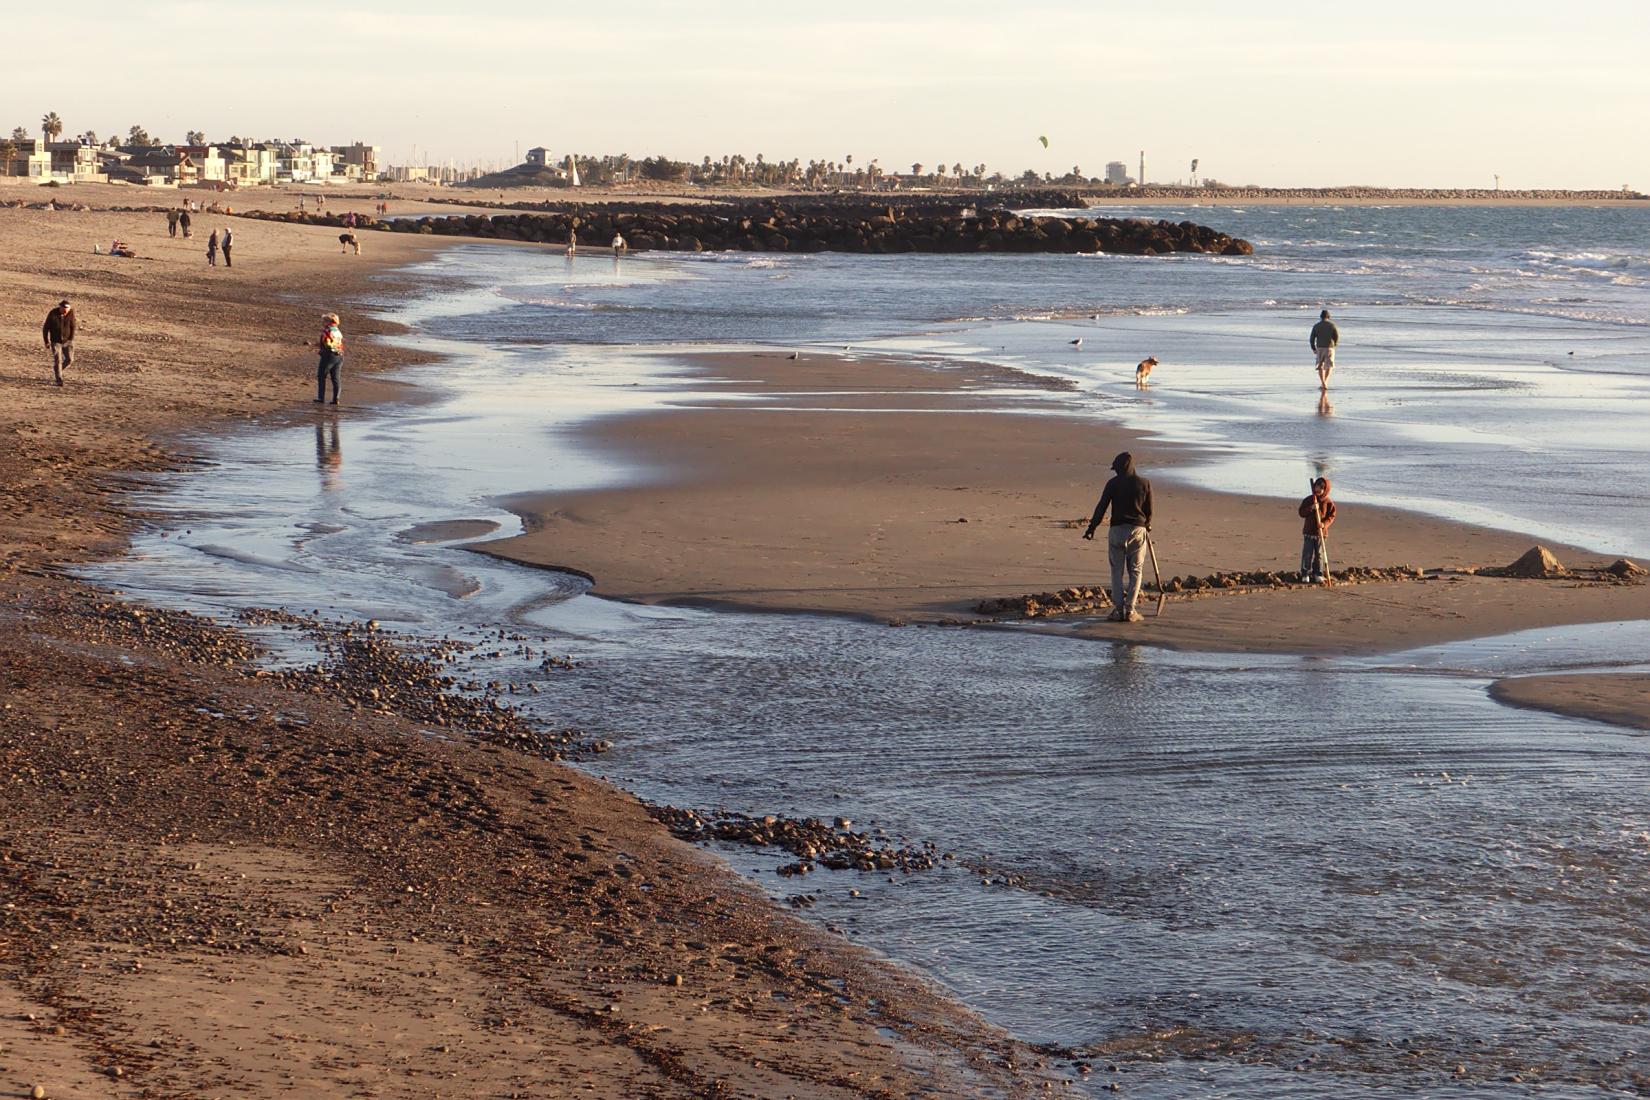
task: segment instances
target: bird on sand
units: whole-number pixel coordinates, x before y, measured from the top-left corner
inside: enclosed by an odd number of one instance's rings
[[[793,351],[788,357],[789,360],[797,360],[800,358],[799,353]]]
[[[1072,346],[1077,347],[1081,347],[1084,340],[1080,337],[1069,341]]]

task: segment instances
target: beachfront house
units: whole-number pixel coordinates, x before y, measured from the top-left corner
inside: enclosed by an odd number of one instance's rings
[[[188,154],[172,146],[121,146],[118,151],[126,156],[117,162],[111,159],[104,159],[109,179],[152,186],[178,186],[193,182],[196,174],[195,164]]]
[[[313,153],[313,147],[303,143],[279,143],[277,154],[277,181],[285,183],[298,183],[311,181],[315,176]]]
[[[356,141],[347,146],[334,146],[330,148],[334,156],[334,175],[344,177],[351,182],[372,181],[378,179],[380,148]]]
[[[229,186],[241,187],[275,183],[277,178],[278,166],[278,147],[269,143],[254,143],[241,146],[223,146],[220,151],[225,163],[225,179]]]
[[[539,168],[554,168],[557,166],[551,161],[550,150],[545,147],[535,147],[527,151],[526,164]]]
[[[179,146],[178,151],[187,155],[194,166],[195,170],[192,182],[200,184],[223,184],[227,179],[227,162],[219,148],[211,145]]]
[[[96,147],[78,141],[50,142],[37,138],[11,140],[11,155],[0,169],[0,173],[7,177],[30,180],[42,184],[55,181],[60,183],[97,182],[103,179]]]

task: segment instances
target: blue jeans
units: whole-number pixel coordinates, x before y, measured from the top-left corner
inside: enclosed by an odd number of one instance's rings
[[[337,352],[323,351],[318,359],[317,374],[317,402],[325,401],[326,384],[330,378],[332,392],[332,403],[336,404],[339,396],[340,374],[343,357]]]
[[[1142,526],[1111,526],[1108,535],[1108,555],[1111,572],[1111,594],[1114,608],[1126,613],[1135,611],[1143,581],[1143,568],[1146,551],[1147,530]]]
[[[1300,569],[1301,578],[1309,583],[1321,583],[1326,579],[1327,567],[1327,554],[1320,538],[1314,535],[1304,535]]]

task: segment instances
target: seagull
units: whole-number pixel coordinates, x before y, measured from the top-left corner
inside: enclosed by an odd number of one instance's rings
[[[1081,347],[1084,340],[1080,337],[1069,341],[1072,346],[1077,347]]]
[[[795,352],[793,351],[788,357],[789,360],[798,360],[800,356],[799,357],[799,352]]]

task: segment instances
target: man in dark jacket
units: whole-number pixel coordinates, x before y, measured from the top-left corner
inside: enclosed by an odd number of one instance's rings
[[[42,328],[43,342],[52,355],[55,384],[60,387],[64,384],[62,371],[71,365],[73,357],[73,343],[76,325],[76,319],[68,300],[64,299],[47,316]]]
[[[1320,390],[1326,390],[1328,381],[1335,365],[1335,350],[1339,340],[1339,330],[1330,319],[1330,312],[1326,309],[1321,311],[1319,321],[1313,326],[1309,338],[1309,345],[1316,353],[1316,368],[1320,381]]]
[[[1106,484],[1083,537],[1090,541],[1109,508],[1111,516],[1108,540],[1108,554],[1111,571],[1111,595],[1114,609],[1109,618],[1114,621],[1139,622],[1143,617],[1135,610],[1143,580],[1143,568],[1152,516],[1152,493],[1149,481],[1136,475],[1131,453],[1125,452],[1116,456],[1110,468],[1116,473]]]

